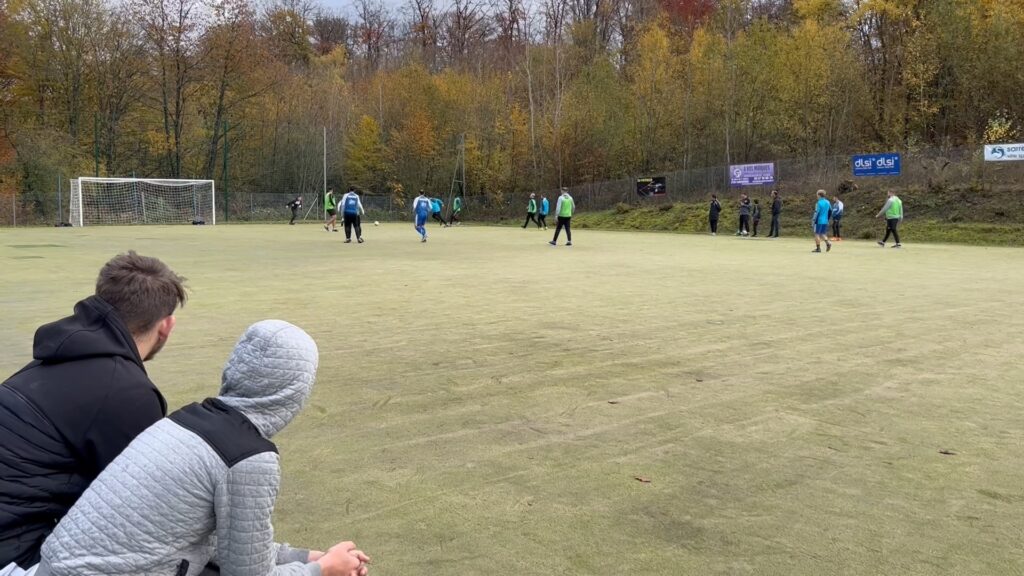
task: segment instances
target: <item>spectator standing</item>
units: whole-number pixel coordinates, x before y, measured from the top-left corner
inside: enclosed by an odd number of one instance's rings
[[[719,218],[722,207],[720,202],[716,194],[712,194],[711,199],[708,218],[712,236],[718,235],[717,233]]]
[[[783,204],[780,196],[777,190],[772,190],[771,194],[772,202],[770,210],[771,212],[771,220],[770,231],[768,237],[771,238],[778,238],[780,229],[779,220]]]
[[[832,225],[833,241],[842,241],[842,236],[841,224],[844,214],[844,204],[836,194],[833,199],[831,218],[832,218]]]
[[[753,202],[752,218],[753,222],[753,232],[752,237],[756,237],[758,234],[758,230],[759,224],[761,217],[761,208],[759,204],[759,200],[756,198]]]

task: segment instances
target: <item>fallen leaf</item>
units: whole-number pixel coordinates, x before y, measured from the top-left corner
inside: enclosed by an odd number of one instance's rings
[[[611,404],[618,404],[621,402],[617,400],[609,400],[608,403]]]
[[[938,454],[947,455],[957,455],[957,453],[953,451],[946,449],[940,449]]]
[[[648,478],[640,476],[634,476],[634,479],[642,483],[651,483],[651,480]]]

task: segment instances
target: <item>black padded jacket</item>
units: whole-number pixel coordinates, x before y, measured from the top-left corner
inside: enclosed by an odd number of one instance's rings
[[[0,385],[0,568],[12,562],[26,568],[38,561],[41,544],[91,482],[137,435],[166,414],[166,402],[147,375],[134,340],[113,307],[95,295],[78,303],[72,316],[40,327],[35,334],[33,361]]]

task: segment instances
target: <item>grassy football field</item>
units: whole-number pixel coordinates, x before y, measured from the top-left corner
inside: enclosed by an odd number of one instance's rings
[[[409,223],[365,228],[366,244],[356,245],[312,225],[50,229],[0,229],[0,378],[29,361],[35,327],[69,314],[75,301],[91,294],[97,271],[108,258],[128,248],[161,258],[188,278],[192,293],[170,342],[148,369],[174,408],[216,393],[222,365],[246,325],[278,317],[304,327],[320,345],[320,369],[314,394],[304,413],[277,439],[285,473],[275,519],[279,540],[312,548],[352,538],[375,559],[372,573],[391,576],[562,575],[811,575],[1024,574],[1024,250],[907,244],[901,252],[866,242],[844,242],[828,254],[812,254],[809,238],[772,240],[577,230],[575,247],[548,247],[549,232],[511,228],[430,228],[430,242],[421,245]]]

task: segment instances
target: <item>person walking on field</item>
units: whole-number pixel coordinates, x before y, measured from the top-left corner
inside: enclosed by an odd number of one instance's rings
[[[532,220],[540,229],[541,225],[536,215],[538,210],[535,194],[531,193],[529,199],[526,219],[521,228],[526,229],[528,225]]]
[[[823,190],[817,191],[817,200],[812,221],[814,229],[816,249],[812,252],[821,253],[820,244],[823,240],[826,245],[826,252],[831,251],[831,243],[828,238],[828,221],[831,210],[831,205],[825,197],[827,193]]]
[[[301,208],[303,199],[301,194],[294,199],[286,205],[291,211],[291,218],[289,224],[294,226],[298,213]]]
[[[421,242],[427,242],[427,231],[425,227],[428,216],[432,209],[432,204],[430,199],[426,197],[423,190],[420,190],[420,194],[413,200],[413,206],[415,229],[421,236]]]
[[[831,215],[832,219],[832,225],[833,241],[842,241],[841,227],[841,223],[844,213],[844,204],[836,194],[833,198],[832,211]]]
[[[712,237],[713,236],[717,235],[719,217],[722,207],[720,202],[718,199],[717,194],[712,194],[709,209],[709,223]]]
[[[761,218],[761,208],[759,204],[759,200],[755,199],[753,202],[753,211],[752,215],[753,223],[753,232],[752,237],[756,237],[758,233],[759,222]]]
[[[575,208],[574,201],[566,188],[561,188],[561,194],[557,201],[555,213],[557,217],[556,229],[553,240],[549,244],[556,246],[559,235],[562,229],[565,228],[567,241],[565,246],[572,246],[571,229],[571,219],[574,213]]]
[[[445,221],[442,215],[443,207],[443,201],[439,198],[433,198],[429,200],[431,203],[432,217],[436,222],[437,220],[442,227],[447,227],[448,225]]]
[[[779,238],[779,220],[782,208],[782,200],[777,190],[772,190],[771,194],[772,202],[770,210],[771,210],[771,220],[770,231],[768,237],[771,238]]]
[[[324,199],[324,203],[327,214],[327,219],[324,226],[325,230],[336,232],[338,231],[336,226],[337,216],[337,202],[332,187],[325,194]]]
[[[461,226],[460,213],[461,215],[463,201],[461,196],[457,196],[453,201],[453,205],[452,212],[451,216],[449,220],[449,227],[457,224]]]
[[[887,200],[875,218],[880,217],[884,215],[887,223],[886,232],[883,240],[878,242],[880,246],[884,247],[891,233],[895,241],[893,248],[900,248],[902,247],[897,229],[903,218],[903,212],[902,201],[893,191],[889,191]]]
[[[741,194],[739,205],[739,228],[736,234],[738,236],[749,236],[749,223],[751,207],[751,203],[747,194]]]
[[[542,195],[538,219],[539,224],[538,225],[543,227],[545,231],[547,228],[546,221],[546,217],[549,212],[549,202],[546,196]]]
[[[351,235],[353,227],[355,230],[358,243],[364,243],[361,233],[361,225],[360,214],[365,215],[365,211],[355,187],[350,187],[349,191],[342,197],[343,222],[346,238],[345,243],[351,243]]]

